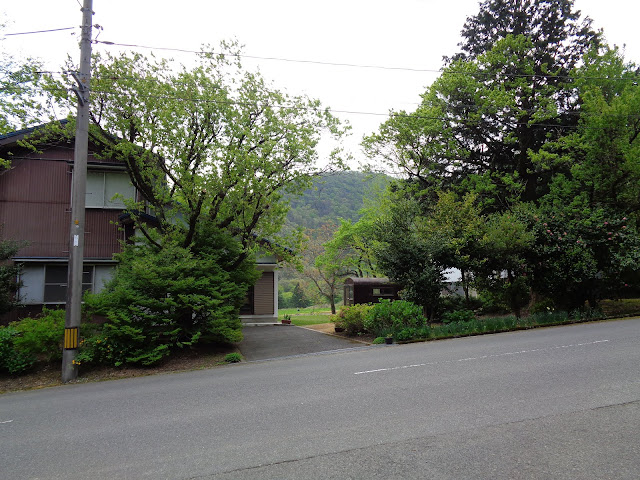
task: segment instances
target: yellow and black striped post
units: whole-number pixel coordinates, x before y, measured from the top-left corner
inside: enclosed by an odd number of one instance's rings
[[[78,349],[79,327],[72,327],[70,328],[65,328],[64,339],[64,349]]]

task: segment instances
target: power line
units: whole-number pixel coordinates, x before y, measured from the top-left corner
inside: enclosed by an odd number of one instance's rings
[[[211,54],[241,58],[299,63],[314,64],[328,66],[335,66],[372,69],[393,70],[398,70],[403,71],[439,73],[442,70],[412,68],[410,67],[399,67],[376,65],[355,64],[351,63],[332,62],[302,59],[292,59],[280,57],[269,57],[241,54],[198,50],[184,49],[169,47],[157,47],[144,45],[119,43],[110,41],[100,41],[96,40],[93,42],[113,46],[119,46],[131,48],[138,48],[165,51],[173,51],[182,53],[203,54]]]
[[[190,97],[183,97],[168,95],[141,95],[137,94],[135,98],[146,98],[160,100],[171,100],[188,101],[196,103],[206,103],[232,105],[254,106],[257,108],[270,108],[283,109],[288,108],[298,110],[319,112],[326,109],[303,106],[276,104],[261,104],[246,102],[233,101],[231,100],[227,101]],[[326,108],[330,113],[337,114],[359,115],[382,116],[386,116],[427,120],[438,120],[448,122],[462,120],[451,117],[430,116],[426,115],[389,112],[384,113],[341,110]],[[580,128],[576,125],[564,125],[541,123],[536,123],[531,126],[540,127],[571,129]],[[103,90],[98,90],[92,89],[91,93],[99,93],[120,96],[131,96],[125,93]],[[497,119],[491,119],[491,121],[499,124],[508,125],[513,124],[513,121]]]
[[[107,41],[94,40],[94,43],[110,46],[118,46],[130,48],[137,48],[164,51],[170,51],[200,55],[207,54],[258,60],[278,61],[292,63],[311,64],[325,66],[334,66],[354,68],[387,70],[396,71],[405,71],[417,73],[446,73],[458,75],[475,76],[495,76],[495,73],[478,71],[474,72],[461,71],[442,69],[435,69],[408,67],[402,67],[348,63],[322,61],[306,59],[294,59],[279,57],[249,55],[237,53],[229,53],[200,50],[184,49],[172,47],[161,47],[137,44],[132,44]],[[543,74],[530,74],[504,73],[501,75],[508,78],[555,79],[561,79],[574,81],[577,79],[569,75]],[[591,77],[583,76],[579,79],[622,81],[638,81],[637,78],[617,77],[605,76],[607,77]]]
[[[161,100],[172,100],[187,101],[197,103],[209,103],[225,105],[239,105],[281,109],[288,108],[318,112],[326,109],[320,107],[315,108],[309,106],[280,103],[266,103],[262,104],[251,102],[243,102],[235,100],[226,100],[212,99],[194,96],[136,94],[136,98],[145,98]],[[380,112],[360,111],[341,109],[334,109],[327,106],[326,110],[335,113],[354,115],[384,116],[395,117],[440,120],[453,120],[453,117],[424,115],[417,113],[409,113],[394,111]],[[495,116],[506,115],[513,115],[522,112],[533,114],[540,112],[540,109],[530,108],[532,109],[502,110],[482,114],[494,121],[501,121]],[[557,116],[569,115],[576,116],[601,116],[603,114],[578,111],[557,112]],[[91,93],[105,94],[119,96],[130,96],[128,93],[101,89],[92,89]],[[618,114],[616,115],[607,115],[608,118],[614,117],[625,118],[640,118],[640,114]],[[459,107],[474,108],[480,109],[484,105],[470,105],[455,105]],[[553,124],[536,123],[533,125],[542,126],[556,127],[559,125]],[[504,119],[503,124],[511,120]],[[476,111],[471,113],[480,113]]]
[[[62,31],[70,30],[74,30],[78,27],[67,27],[63,28],[51,29],[44,30],[25,32],[11,33],[3,34],[6,36],[29,35],[34,34],[46,33]]]

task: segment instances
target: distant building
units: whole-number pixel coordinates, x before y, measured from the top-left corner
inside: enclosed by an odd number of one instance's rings
[[[380,299],[384,299],[397,300],[399,289],[398,285],[391,283],[388,278],[368,278],[350,277],[345,280],[344,287],[344,306],[350,306],[355,304],[372,303],[378,303]]]

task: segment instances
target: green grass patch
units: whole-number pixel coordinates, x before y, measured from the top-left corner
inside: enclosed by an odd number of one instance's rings
[[[279,309],[278,312],[279,318],[287,314],[292,316],[297,315],[305,315],[324,314],[328,314],[332,313],[330,307],[316,306],[310,306],[312,307],[300,308],[289,308]]]
[[[317,314],[313,315],[292,315],[291,319],[293,324],[297,326],[305,326],[310,325],[330,323],[330,315],[322,314]]]

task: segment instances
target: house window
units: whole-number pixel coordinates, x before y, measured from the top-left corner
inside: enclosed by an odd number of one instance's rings
[[[86,196],[85,204],[86,208],[103,208],[124,209],[125,206],[122,197],[113,198],[118,194],[127,199],[134,198],[135,189],[131,183],[128,174],[123,172],[99,172],[87,171]]]
[[[44,284],[44,303],[65,303],[67,295],[68,269],[66,265],[45,265]],[[93,282],[94,266],[84,266],[82,278],[82,291],[92,290]]]
[[[392,289],[387,287],[388,288],[373,288],[373,295],[376,296],[393,296],[393,291]]]

